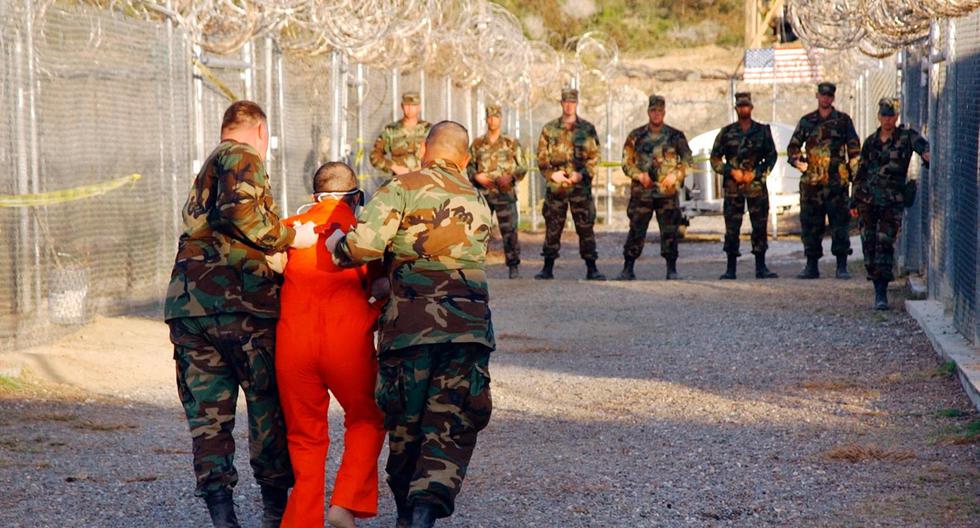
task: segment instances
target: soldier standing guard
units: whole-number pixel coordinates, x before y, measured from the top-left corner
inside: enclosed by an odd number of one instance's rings
[[[417,92],[405,92],[402,96],[401,108],[403,113],[403,118],[386,125],[375,141],[370,157],[370,162],[377,170],[394,175],[399,175],[419,169],[421,158],[420,149],[429,130],[430,124],[419,117],[421,98]]]
[[[825,217],[830,228],[832,239],[832,252],[837,261],[836,274],[837,279],[850,279],[847,267],[847,256],[851,253],[849,237],[848,192],[850,177],[856,172],[860,151],[860,141],[850,117],[833,107],[837,87],[831,82],[823,82],[818,85],[817,95],[818,109],[801,117],[787,148],[788,162],[803,173],[800,183],[800,213],[801,233],[807,264],[797,277],[801,279],[819,279],[818,261],[823,254],[822,241],[825,230]]]
[[[894,245],[902,223],[903,209],[911,206],[915,197],[917,186],[916,180],[906,178],[913,151],[919,153],[928,168],[930,156],[928,143],[916,130],[897,125],[898,103],[896,99],[884,98],[879,101],[879,121],[881,126],[865,140],[860,157],[860,164],[854,180],[854,195],[851,201],[851,215],[859,219],[864,260],[868,279],[873,281],[875,292],[874,309],[888,310],[887,291],[888,283],[894,280]]]
[[[739,235],[745,210],[747,205],[752,229],[751,240],[756,263],[755,274],[758,279],[777,278],[776,274],[768,269],[765,262],[767,247],[767,225],[769,209],[769,197],[766,181],[768,175],[776,163],[777,153],[770,127],[752,120],[753,105],[750,92],[735,93],[735,103],[738,121],[722,128],[716,137],[711,153],[711,164],[714,171],[722,176],[724,193],[723,211],[726,228],[724,243],[724,250],[727,255],[727,269],[720,279],[736,279],[736,265],[740,244]]]
[[[497,105],[486,106],[487,134],[475,140],[470,148],[470,161],[467,168],[470,179],[480,189],[492,211],[496,213],[504,249],[510,279],[519,278],[520,249],[517,231],[518,212],[517,205],[516,183],[522,180],[526,173],[524,154],[518,141],[501,133],[501,108]]]
[[[606,280],[596,267],[597,254],[594,227],[596,212],[591,190],[591,181],[596,172],[599,155],[599,140],[594,126],[577,115],[578,90],[569,88],[561,91],[562,116],[545,124],[540,135],[537,150],[537,161],[539,169],[547,184],[547,188],[542,212],[546,226],[546,234],[542,252],[545,264],[535,279],[553,279],[553,264],[559,256],[561,237],[569,208],[579,240],[580,255],[585,260],[587,268],[586,280]]]
[[[185,230],[181,236],[165,303],[165,315],[174,349],[178,391],[192,435],[194,467],[197,479],[196,495],[205,499],[214,527],[239,527],[231,492],[238,479],[233,462],[235,447],[233,433],[239,385],[245,393],[248,411],[251,466],[261,489],[264,510],[262,528],[278,527],[294,480],[288,454],[286,432],[275,379],[274,351],[282,267],[266,259],[290,247],[309,248],[318,240],[312,222],[289,227],[281,224],[273,203],[270,183],[264,164],[269,139],[266,116],[256,103],[238,100],[225,111],[221,132],[221,142],[208,158],[195,179],[183,210]]]
[[[495,344],[489,306],[485,260],[492,219],[487,202],[466,177],[469,141],[466,129],[457,123],[445,121],[432,126],[423,149],[422,170],[394,177],[381,186],[358,216],[358,224],[345,235],[339,229],[325,241],[336,265],[351,267],[390,256],[391,295],[380,318],[380,367],[375,396],[389,434],[388,480],[398,511],[397,527],[430,528],[436,519],[451,516],[479,433],[489,422],[491,410],[488,363]]]
[[[665,124],[665,99],[658,95],[650,95],[648,102],[648,124],[631,131],[624,144],[622,157],[624,173],[631,178],[631,193],[627,211],[630,222],[629,232],[624,247],[624,267],[617,280],[635,280],[634,265],[642,252],[649,223],[656,212],[661,238],[661,254],[666,261],[666,280],[680,279],[676,269],[679,233],[683,217],[680,207],[678,190],[682,188],[686,173],[693,164],[692,154],[683,132]]]

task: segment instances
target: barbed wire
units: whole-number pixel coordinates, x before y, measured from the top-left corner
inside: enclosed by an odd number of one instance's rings
[[[546,43],[528,39],[519,20],[504,7],[486,0],[81,0],[88,4],[146,19],[171,18],[203,52],[224,55],[234,53],[254,37],[270,37],[286,53],[308,59],[332,52],[342,53],[355,62],[375,67],[423,71],[450,77],[460,86],[481,88],[489,101],[506,104],[552,96],[573,76],[594,70],[606,76],[618,62],[618,50],[610,40],[599,34],[587,34],[576,40],[571,52],[576,58],[565,58]],[[37,11],[42,11],[55,0],[39,0]]]
[[[787,17],[795,32],[808,47],[832,50],[844,50],[855,49],[868,56],[876,58],[886,57],[907,46],[922,42],[928,38],[932,21],[937,19],[965,16],[980,7],[980,0],[788,0]]]

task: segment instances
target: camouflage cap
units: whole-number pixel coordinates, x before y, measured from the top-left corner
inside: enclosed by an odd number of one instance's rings
[[[836,96],[836,85],[831,82],[822,82],[818,84],[817,89],[818,94],[823,95]]]
[[[881,116],[897,116],[900,107],[900,103],[898,99],[886,97],[879,100],[879,109],[878,114]]]
[[[740,92],[735,94],[735,106],[753,106],[751,97],[751,93],[747,92]]]
[[[499,117],[502,115],[502,111],[500,105],[487,105],[485,109],[486,117],[496,116]]]
[[[648,110],[655,109],[655,108],[664,109],[665,107],[665,99],[662,95],[653,94],[649,96],[648,103]]]
[[[417,105],[421,103],[421,98],[419,93],[414,91],[404,92],[402,95],[402,104],[410,104]]]
[[[566,88],[561,90],[561,102],[578,102],[578,98],[579,94],[577,89],[571,88]]]

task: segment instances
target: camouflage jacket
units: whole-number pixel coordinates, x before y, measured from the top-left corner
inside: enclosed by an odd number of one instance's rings
[[[794,132],[787,148],[788,162],[793,165],[802,160],[808,164],[807,172],[801,176],[801,184],[818,186],[829,185],[847,185],[850,178],[856,172],[860,151],[860,141],[850,116],[833,108],[826,119],[821,118],[818,110],[802,116]]]
[[[165,320],[228,313],[248,313],[259,317],[276,318],[279,313],[279,290],[282,278],[268,267],[265,256],[286,249],[295,237],[294,229],[281,224],[273,201],[270,183],[264,164],[255,150],[248,145],[229,140],[221,143],[208,158],[194,181],[183,211],[184,232],[179,238],[177,254],[165,302]]]
[[[860,163],[854,182],[854,201],[878,205],[904,204],[904,196],[907,174],[913,152],[917,153],[921,156],[929,153],[929,144],[918,132],[901,124],[894,131],[888,141],[882,142],[880,138],[880,128],[866,139],[861,152]]]
[[[370,162],[377,170],[393,174],[390,167],[395,164],[404,166],[411,171],[420,169],[420,148],[429,131],[430,125],[427,121],[421,120],[411,129],[406,129],[400,120],[387,124],[375,141],[370,157]]]
[[[381,259],[392,261],[387,271],[391,282],[391,296],[382,313],[380,324],[382,353],[415,345],[439,343],[476,343],[495,348],[484,263],[491,229],[491,212],[485,199],[468,180],[461,169],[446,161],[439,160],[421,170],[394,177],[381,186],[359,214],[357,226],[338,242],[332,258],[337,265],[349,267]]]
[[[595,127],[589,122],[578,117],[570,131],[563,126],[560,117],[544,125],[539,138],[537,150],[537,165],[551,192],[561,191],[560,186],[551,181],[551,174],[563,169],[568,177],[576,170],[584,176],[579,186],[591,188],[591,179],[595,176],[600,154],[598,137]]]
[[[630,132],[624,144],[622,158],[622,170],[633,181],[631,192],[647,197],[663,197],[676,195],[676,189],[680,189],[686,175],[691,169],[693,165],[692,153],[683,132],[664,124],[659,133],[654,134],[649,123]],[[675,190],[660,190],[660,183],[672,172],[677,180]],[[641,173],[648,173],[655,185],[649,189],[643,188],[637,179]]]
[[[715,139],[710,157],[712,169],[722,177],[726,195],[745,194],[749,196],[759,196],[765,189],[766,178],[776,164],[777,153],[770,126],[752,121],[748,130],[744,132],[737,121],[722,128]],[[731,176],[732,169],[737,169],[754,171],[755,179],[749,184],[739,184]]]
[[[523,150],[517,140],[501,134],[496,142],[491,143],[486,135],[477,138],[470,147],[470,161],[467,167],[467,172],[472,183],[480,189],[484,196],[513,202],[517,201],[516,188],[516,182],[521,181],[526,173],[526,162]],[[481,172],[486,173],[489,178],[496,180],[502,176],[510,174],[513,178],[514,184],[507,192],[496,189],[484,189],[474,180],[474,176]]]

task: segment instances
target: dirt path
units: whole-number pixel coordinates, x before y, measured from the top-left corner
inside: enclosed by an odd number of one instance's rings
[[[719,244],[683,244],[680,264],[687,281],[665,283],[656,244],[648,245],[635,283],[586,283],[573,238],[567,240],[553,283],[533,281],[541,236],[525,236],[525,280],[508,281],[495,251],[491,291],[499,348],[492,361],[495,416],[480,442],[453,521],[440,525],[464,527],[699,526],[980,526],[980,420],[956,381],[944,369],[912,320],[903,311],[871,312],[869,285],[863,280],[790,280],[802,264],[798,241],[775,242],[771,267],[785,278],[763,282],[750,278],[750,257],[742,258],[739,282],[716,281],[723,265]],[[152,318],[104,318],[53,346],[25,353],[29,381],[3,381],[0,403],[0,526],[204,526],[204,506],[193,498],[188,435],[176,397],[166,327]],[[257,526],[258,491],[248,473],[244,435],[240,429],[238,502],[247,526]],[[601,269],[611,276],[618,271],[623,233],[600,234]],[[361,523],[366,527],[391,526],[393,505],[383,489],[380,518]],[[333,412],[334,434],[342,415]],[[902,303],[896,289],[892,305]]]

